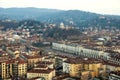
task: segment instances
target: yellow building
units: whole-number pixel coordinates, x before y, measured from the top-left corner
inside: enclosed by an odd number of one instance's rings
[[[80,78],[81,74],[85,71],[88,71],[90,73],[88,74],[92,76],[90,77],[97,77],[102,74],[105,74],[106,72],[106,65],[103,65],[101,61],[99,61],[92,59],[75,59],[77,60],[73,59],[69,59],[71,60],[64,61],[63,64],[63,72],[68,73],[70,73],[68,74],[72,77],[76,77]]]
[[[89,77],[89,73],[91,72],[87,71],[82,71],[81,74],[81,80],[90,80],[88,79]]]
[[[28,67],[33,67],[35,64],[36,63],[40,61],[42,61],[42,56],[37,55],[39,56],[31,56],[24,54],[23,56],[27,59],[28,63]]]
[[[21,77],[26,76],[27,72],[27,62],[26,62],[23,60],[16,58],[18,59],[13,59],[6,61],[2,62],[1,65],[1,73],[2,71],[1,75],[2,79],[6,79],[14,77]]]
[[[18,76],[25,76],[27,73],[27,63],[24,61],[19,61],[18,64]]]
[[[52,79],[55,75],[55,69],[53,67],[53,63],[51,62],[43,61],[39,61],[41,62],[37,62],[33,69],[27,72],[27,78],[30,79],[37,77],[40,77],[45,79],[46,80],[52,80]]]
[[[93,63],[89,64],[89,71],[91,71],[92,78],[93,77],[97,77],[102,74],[105,74],[106,72],[106,66],[101,63],[97,62],[99,63]]]
[[[6,76],[6,68],[7,70],[6,63],[5,62],[9,60],[9,57],[4,55],[5,56],[0,57],[0,77],[3,78],[1,77],[5,78]],[[4,52],[3,54],[5,54]]]
[[[37,77],[42,77],[46,80],[52,80],[52,79],[55,75],[55,70],[51,69],[44,70],[42,69],[34,69],[32,70],[27,72],[27,78],[29,79]]]
[[[70,64],[70,73],[69,73],[71,77],[80,77],[80,70],[82,70],[82,64]]]
[[[6,73],[7,73],[7,70],[6,63],[1,63],[1,69],[2,67],[1,73],[2,71],[1,75],[2,79],[7,78],[8,77]]]
[[[72,77],[79,77],[80,79],[80,72],[82,69],[82,64],[79,62],[72,59],[68,60],[63,62],[63,72],[68,73],[70,73],[68,74]]]

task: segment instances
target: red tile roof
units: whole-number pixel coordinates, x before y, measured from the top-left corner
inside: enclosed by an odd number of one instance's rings
[[[65,61],[65,62],[73,64],[84,64],[82,63],[87,64],[91,64],[102,63],[102,61],[100,60],[98,60],[90,58],[74,58],[70,59],[69,57],[69,59]]]
[[[5,62],[8,64],[12,64],[16,62],[19,64],[26,64],[27,62],[26,61],[19,58],[15,58],[17,59],[12,59]]]
[[[47,68],[47,66],[46,65],[42,65],[40,64],[35,67],[36,68]]]
[[[54,70],[52,69],[47,68],[49,69],[45,70],[37,69],[33,69],[29,71],[27,72],[29,73],[41,73],[48,74]]]
[[[53,64],[53,62],[45,61],[41,61],[36,63],[37,64],[48,65]]]
[[[22,55],[28,59],[33,59],[38,58],[42,58],[42,56],[31,56],[24,54]]]

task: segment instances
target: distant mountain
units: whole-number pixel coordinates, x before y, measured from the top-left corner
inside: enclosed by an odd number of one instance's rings
[[[0,8],[0,14],[4,20],[5,19],[7,18],[10,19],[8,18],[16,20],[29,19],[36,19],[37,17],[41,17],[51,14],[60,12],[60,10],[51,9],[47,9],[41,8],[42,9],[36,8]]]
[[[97,27],[114,27],[112,26],[119,28],[120,28],[120,16],[114,15],[104,15],[88,12],[77,10],[67,10],[69,11],[61,10],[52,9],[36,8],[0,8],[0,20],[5,19],[20,20],[28,19],[37,20],[42,22],[53,23],[60,24],[62,22],[67,25],[69,25],[81,27],[90,27],[88,26]]]

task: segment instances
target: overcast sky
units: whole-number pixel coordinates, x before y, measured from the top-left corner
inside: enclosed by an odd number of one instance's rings
[[[105,14],[115,14],[120,15],[120,0],[0,0],[0,7],[8,8],[11,7],[30,7],[45,8],[60,9],[65,10],[76,9],[80,10],[93,12]]]

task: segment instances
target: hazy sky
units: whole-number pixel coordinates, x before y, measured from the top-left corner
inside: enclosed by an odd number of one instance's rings
[[[116,14],[120,15],[120,0],[0,0],[0,7],[8,8],[9,7],[30,7],[45,8],[60,9],[65,10],[76,9],[81,10],[94,12],[98,13],[107,14]]]

